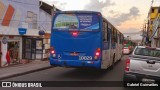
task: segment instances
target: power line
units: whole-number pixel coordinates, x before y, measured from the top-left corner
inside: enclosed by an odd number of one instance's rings
[[[139,32],[135,32],[133,33],[122,33],[125,34],[142,34]]]
[[[0,21],[13,21],[26,22],[53,22],[51,21],[30,21],[18,20],[10,20],[4,19],[0,19]]]
[[[39,2],[38,1],[38,5],[36,4],[28,3],[17,1],[11,0],[7,0],[12,2],[19,3],[29,5],[30,5],[39,6]]]

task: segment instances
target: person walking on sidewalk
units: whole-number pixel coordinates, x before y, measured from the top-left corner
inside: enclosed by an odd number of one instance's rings
[[[9,49],[6,54],[6,58],[7,62],[2,66],[8,66],[9,65],[11,60],[10,53],[10,49]]]

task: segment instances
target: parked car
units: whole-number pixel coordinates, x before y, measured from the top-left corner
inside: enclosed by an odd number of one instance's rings
[[[138,81],[147,83],[148,82],[153,82],[151,83],[158,81],[160,81],[160,48],[154,48],[143,46],[136,46],[131,56],[130,55],[128,59],[127,57],[125,69],[123,80],[124,81]]]
[[[130,51],[129,47],[124,47],[123,50],[123,54],[130,54],[131,50]]]

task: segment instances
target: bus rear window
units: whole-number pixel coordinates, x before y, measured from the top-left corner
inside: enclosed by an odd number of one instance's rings
[[[58,30],[86,30],[91,31],[100,29],[99,28],[99,21],[98,14],[59,14],[55,17],[54,22],[53,29]]]

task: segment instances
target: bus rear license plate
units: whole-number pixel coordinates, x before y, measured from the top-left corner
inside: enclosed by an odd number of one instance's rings
[[[71,56],[78,56],[78,53],[70,53]]]
[[[92,60],[92,56],[79,56],[79,60]]]

